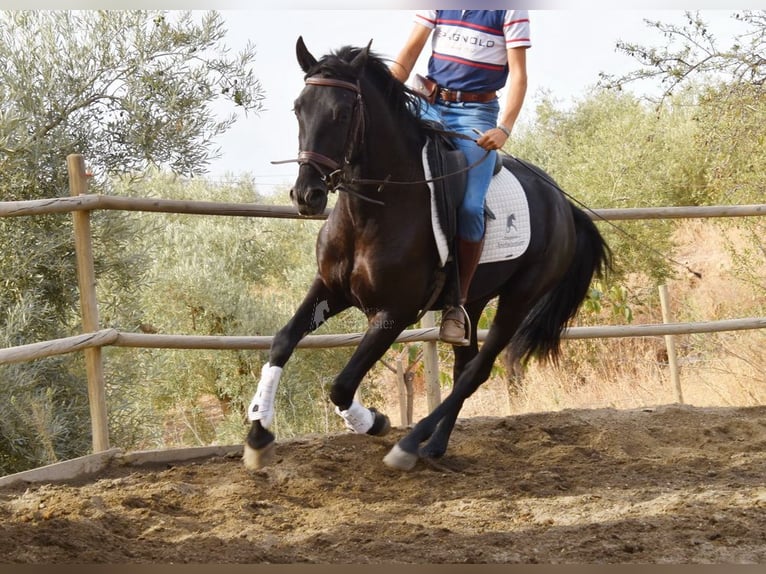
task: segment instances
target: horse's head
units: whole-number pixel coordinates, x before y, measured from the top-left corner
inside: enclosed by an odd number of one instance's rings
[[[365,49],[361,49],[348,61],[326,57],[319,62],[308,50],[299,36],[296,46],[297,59],[305,74],[306,85],[294,103],[294,111],[299,123],[299,173],[289,195],[300,213],[304,215],[316,215],[323,212],[327,204],[327,194],[337,186],[361,142],[364,126],[364,113],[360,81],[369,53],[369,44]]]

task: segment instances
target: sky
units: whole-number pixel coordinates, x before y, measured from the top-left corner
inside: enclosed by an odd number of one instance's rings
[[[411,31],[414,10],[323,10],[291,9],[287,10],[222,10],[228,29],[226,44],[234,50],[242,49],[250,39],[256,46],[254,73],[260,80],[265,91],[265,109],[258,114],[241,115],[233,127],[217,140],[222,156],[210,165],[209,178],[215,180],[235,179],[244,172],[254,176],[258,190],[265,194],[278,186],[289,185],[297,174],[297,164],[271,165],[270,161],[294,158],[297,154],[297,123],[292,112],[292,103],[303,87],[303,76],[295,57],[295,42],[302,35],[310,52],[319,57],[346,44],[364,46],[372,39],[372,49],[384,57],[394,59]],[[645,23],[645,19],[681,23],[685,10],[601,9],[597,11],[564,9],[560,10],[530,10],[532,45],[527,54],[529,83],[526,100],[519,122],[529,121],[542,92],[547,92],[564,107],[584,96],[598,81],[600,72],[618,75],[637,69],[638,62],[615,49],[618,40],[656,46],[662,45],[664,38]],[[701,10],[700,14],[723,47],[731,46],[730,37],[744,29],[730,10]],[[414,71],[425,73],[428,51],[427,45]],[[652,85],[637,85],[634,90],[651,93]]]

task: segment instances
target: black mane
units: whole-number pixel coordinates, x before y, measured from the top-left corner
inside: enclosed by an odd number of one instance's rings
[[[396,121],[410,125],[419,132],[423,132],[423,125],[419,118],[420,98],[414,91],[392,76],[385,59],[374,52],[369,51],[363,76],[376,88],[388,105]],[[349,46],[344,46],[331,53],[324,56],[309,71],[305,77],[309,77],[318,74],[339,79],[354,81],[355,79],[350,63],[364,48]]]

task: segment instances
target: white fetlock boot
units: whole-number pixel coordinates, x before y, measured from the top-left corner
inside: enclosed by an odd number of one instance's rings
[[[263,367],[260,381],[259,381],[256,392],[248,408],[248,417],[251,422],[259,420],[264,428],[268,428],[271,424],[273,420],[275,412],[274,406],[276,393],[283,369],[266,363]]]
[[[344,419],[345,425],[348,429],[356,433],[363,434],[368,432],[372,427],[375,421],[374,413],[360,404],[359,402],[353,401],[350,407],[346,410],[342,410],[336,406],[335,412]]]

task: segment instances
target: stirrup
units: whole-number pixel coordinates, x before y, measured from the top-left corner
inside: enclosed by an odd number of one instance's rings
[[[443,312],[442,321],[439,334],[440,341],[456,346],[470,346],[471,324],[470,319],[465,309],[462,305],[457,305],[449,308]],[[446,333],[444,328],[450,323],[454,324],[463,332],[459,335]],[[462,326],[458,319],[446,316],[455,311],[462,312]]]

